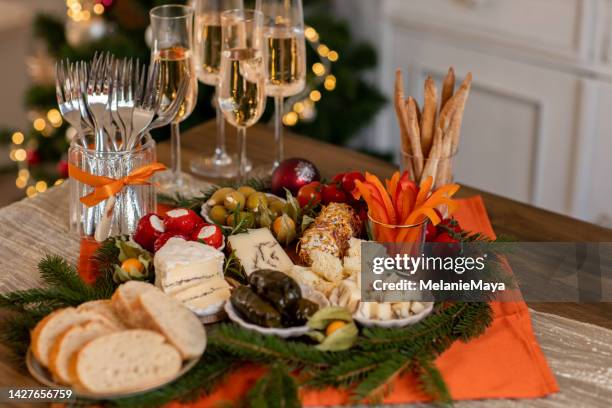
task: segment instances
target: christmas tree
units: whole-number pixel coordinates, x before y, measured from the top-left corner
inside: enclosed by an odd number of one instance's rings
[[[64,122],[57,108],[53,73],[55,62],[67,58],[71,60],[90,60],[96,51],[109,51],[118,57],[134,57],[147,62],[151,53],[145,39],[149,22],[148,12],[152,7],[177,1],[119,0],[66,0],[67,17],[63,20],[53,16],[41,14],[34,21],[34,34],[38,41],[43,43],[45,52],[34,56],[37,74],[32,77],[32,85],[26,92],[25,101],[32,123],[31,129],[11,129],[0,132],[0,141],[11,142],[10,156],[17,166],[16,185],[30,196],[46,190],[50,185],[62,183],[67,176],[66,152],[75,131]],[[335,144],[346,144],[355,133],[370,122],[386,101],[381,93],[362,79],[363,72],[376,66],[376,52],[369,44],[353,42],[347,23],[329,15],[330,0],[305,0],[306,37],[308,45],[308,87],[302,94],[287,100],[283,122],[299,133]],[[212,87],[200,85],[197,108],[182,125],[183,130],[214,117],[214,111],[211,105]],[[158,141],[168,138],[168,129],[160,129],[153,134]],[[268,111],[262,120],[267,121],[272,116],[273,104],[268,104]],[[245,6],[253,6],[247,1]]]

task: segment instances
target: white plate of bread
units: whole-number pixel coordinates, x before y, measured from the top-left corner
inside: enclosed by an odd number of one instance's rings
[[[88,302],[76,307],[58,309],[40,321],[31,333],[31,343],[26,360],[27,367],[33,377],[43,384],[53,388],[70,387],[78,397],[90,399],[116,399],[132,396],[159,388],[175,380],[187,372],[198,362],[206,347],[206,336],[204,328],[196,316],[179,302],[166,295],[154,286],[143,282],[131,281],[119,286],[111,299]]]

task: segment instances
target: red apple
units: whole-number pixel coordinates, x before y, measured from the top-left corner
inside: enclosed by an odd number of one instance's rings
[[[195,229],[190,237],[194,241],[198,241],[215,248],[220,249],[223,245],[224,241],[224,237],[221,229],[218,225],[207,224]]]
[[[167,232],[161,235],[157,239],[154,244],[154,252],[156,252],[163,247],[170,238],[174,238],[174,237],[183,239],[187,241],[189,241],[190,240],[188,236],[171,232]]]
[[[188,236],[198,227],[202,226],[205,222],[198,214],[191,210],[182,208],[167,211],[164,222],[165,228],[167,232],[171,232]]]
[[[153,212],[142,217],[139,221],[133,237],[134,241],[149,251],[153,251],[155,241],[165,232],[165,228],[163,219]]]

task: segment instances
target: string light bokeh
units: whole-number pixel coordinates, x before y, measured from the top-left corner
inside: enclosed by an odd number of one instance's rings
[[[283,123],[287,126],[294,126],[300,121],[311,121],[315,119],[316,115],[316,103],[321,101],[323,95],[318,89],[322,84],[326,91],[331,92],[336,88],[336,78],[332,73],[332,64],[339,60],[340,56],[338,52],[329,48],[328,46],[320,42],[320,37],[315,28],[308,26],[304,30],[305,37],[309,44],[316,52],[319,57],[319,61],[314,62],[310,68],[314,75],[314,79],[307,85],[304,91],[297,95],[286,100],[283,118]]]

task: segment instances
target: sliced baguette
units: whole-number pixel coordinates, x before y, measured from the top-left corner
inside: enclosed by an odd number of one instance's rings
[[[108,322],[103,316],[97,313],[89,311],[79,311],[74,308],[70,307],[57,310],[51,313],[39,322],[33,330],[31,334],[31,348],[33,353],[36,358],[43,366],[48,367],[50,351],[55,341],[59,335],[74,325],[78,325],[90,321]]]
[[[51,349],[49,357],[49,369],[57,380],[61,383],[67,385],[75,384],[75,378],[71,377],[70,366],[71,358],[86,343],[94,339],[119,330],[114,326],[110,326],[105,323],[97,321],[90,321],[86,323],[78,325],[74,325],[58,336]]]
[[[161,384],[173,378],[180,370],[182,362],[179,352],[172,346],[166,343],[164,337],[152,331],[136,329],[111,333],[95,339],[84,345],[76,354],[71,363],[72,374],[77,381],[77,385],[91,392],[102,394],[135,391]]]
[[[106,299],[104,300],[99,300],[86,302],[82,304],[77,307],[77,311],[89,311],[98,313],[106,318],[112,326],[119,330],[127,328],[126,324],[115,311],[110,300]]]
[[[129,281],[117,287],[111,299],[111,305],[117,314],[129,327],[136,328],[142,327],[141,322],[144,318],[136,306],[136,302],[141,294],[151,291],[157,291],[161,293],[159,289],[151,284],[139,281]]]
[[[164,335],[167,340],[178,349],[184,359],[189,359],[201,355],[205,349],[206,343],[206,335],[204,327],[197,317],[188,309],[178,301],[159,291],[146,291],[139,296],[135,307],[138,311],[137,313],[143,316],[141,323],[141,327],[156,331]]]

